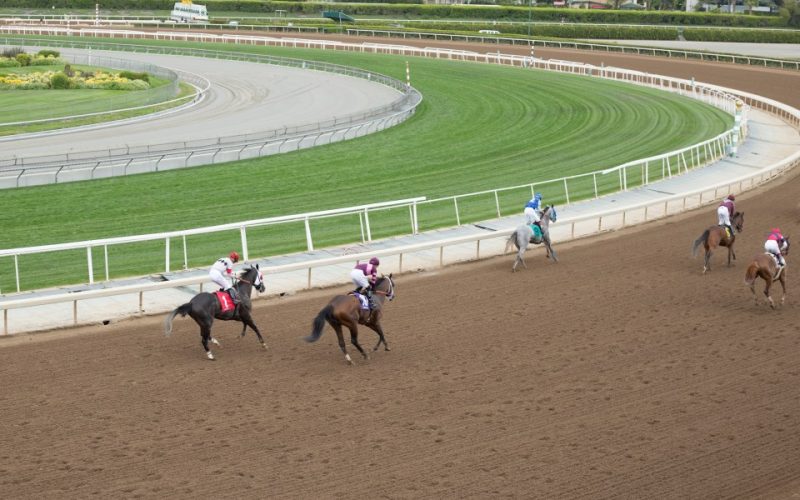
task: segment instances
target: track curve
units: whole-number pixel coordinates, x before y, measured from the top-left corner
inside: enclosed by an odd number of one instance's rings
[[[754,306],[743,281],[746,260],[760,250],[765,231],[776,224],[792,237],[800,236],[800,173],[796,173],[750,193],[737,194],[738,208],[746,213],[745,229],[737,243],[737,266],[727,269],[717,254],[711,274],[701,275],[702,261],[689,259],[690,242],[716,221],[712,207],[657,223],[559,246],[560,264],[550,264],[536,251],[526,272],[510,274],[510,256],[397,279],[397,300],[387,307],[384,324],[393,352],[380,352],[353,368],[346,367],[329,328],[317,344],[303,343],[314,316],[336,289],[260,301],[254,319],[265,333],[271,350],[263,353],[252,335],[237,341],[237,325],[217,324],[218,363],[204,361],[195,324],[177,320],[172,338],[163,338],[160,317],[39,335],[0,339],[0,361],[6,374],[0,435],[4,443],[1,488],[14,498],[105,496],[278,498],[339,497],[437,498],[535,497],[540,498],[786,498],[800,493],[800,372],[797,368],[800,326],[794,274],[789,267],[789,299],[781,311]],[[798,74],[716,65],[604,56],[605,63],[688,77],[762,94],[798,107]],[[559,56],[577,60],[590,56],[577,52]],[[366,344],[371,345],[374,335],[362,332]]]

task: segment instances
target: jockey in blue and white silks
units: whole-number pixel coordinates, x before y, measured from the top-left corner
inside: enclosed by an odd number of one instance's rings
[[[535,193],[534,197],[529,201],[525,204],[523,212],[526,218],[526,224],[529,225],[540,222],[540,217],[539,213],[541,209],[541,205],[542,193]]]

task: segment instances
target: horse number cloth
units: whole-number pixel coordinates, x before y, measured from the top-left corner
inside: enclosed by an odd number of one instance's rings
[[[228,292],[217,291],[215,293],[219,302],[222,314],[231,311],[236,307],[233,301]]]

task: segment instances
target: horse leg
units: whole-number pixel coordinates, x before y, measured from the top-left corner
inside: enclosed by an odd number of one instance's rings
[[[256,333],[258,340],[264,349],[267,349],[267,346],[262,336],[260,331],[253,321],[251,316],[248,314],[242,318],[244,325],[242,333],[242,337],[248,325]]]
[[[705,256],[704,259],[704,263],[703,274],[704,274],[711,269],[710,266],[710,260],[712,253],[710,249],[706,248]]]
[[[345,360],[351,365],[354,364],[352,360],[347,351],[344,339],[342,330],[341,323],[337,321],[337,322],[331,324],[337,336],[338,345],[345,356]]]
[[[240,335],[240,338],[245,336],[246,328],[247,328],[247,324],[243,321],[243,328]]]
[[[556,254],[551,245],[551,243],[548,237],[545,241],[545,245],[548,253],[548,257],[553,259],[553,261],[557,263],[558,261]]]
[[[376,322],[366,324],[366,326],[374,331],[378,334],[379,338],[378,342],[372,351],[374,352],[378,350],[379,347],[383,342],[385,351],[389,351],[391,350],[386,341],[384,333],[380,324],[377,320]]]
[[[514,264],[512,268],[512,272],[515,272],[517,267],[519,263],[522,263],[523,267],[527,270],[527,266],[524,260],[523,256],[526,250],[526,247],[520,247],[516,256]]]
[[[357,325],[354,321],[352,324],[347,325],[350,332],[351,339],[351,343],[355,346],[365,359],[369,360],[369,356],[360,345],[358,341],[358,334]]]
[[[765,288],[764,293],[771,308],[775,310],[775,305],[770,295],[770,290],[772,283],[772,279],[770,275],[769,277],[765,278],[766,283],[766,287]]]
[[[733,251],[732,246],[728,246],[728,259],[727,266],[730,267],[731,267],[731,259],[734,254],[733,255]],[[735,256],[734,259],[735,261]]]
[[[779,278],[779,283],[780,281],[782,288],[782,292],[781,305],[782,307],[785,303],[786,293],[786,287],[784,274],[782,273],[780,277]]]
[[[209,339],[216,344],[219,345],[216,341],[211,335],[211,324],[209,323],[201,326],[201,338],[204,349],[209,360],[215,360],[215,358],[209,347]]]

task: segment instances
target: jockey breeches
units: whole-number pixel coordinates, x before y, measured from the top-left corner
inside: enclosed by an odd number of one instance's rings
[[[540,221],[540,218],[537,212],[533,208],[529,207],[525,207],[523,212],[526,218],[526,224],[529,225]]]
[[[224,290],[226,290],[232,286],[231,281],[216,269],[210,269],[209,276],[212,281],[218,285]]]
[[[719,225],[725,225],[730,226],[731,224],[730,219],[730,215],[727,208],[723,206],[719,206],[717,210],[718,220]]]
[[[777,241],[773,240],[767,240],[764,245],[765,250],[770,253],[776,256],[781,264],[782,266],[784,262],[781,251]]]
[[[359,269],[352,269],[350,276],[352,281],[357,287],[361,288],[369,286],[370,283],[366,275]]]

